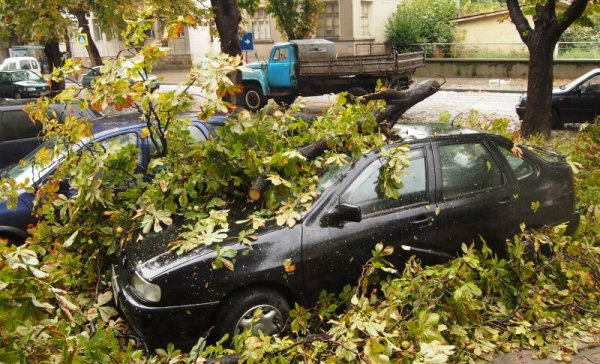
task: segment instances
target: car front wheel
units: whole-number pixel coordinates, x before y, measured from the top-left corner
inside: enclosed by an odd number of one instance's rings
[[[286,299],[278,292],[272,289],[264,287],[253,287],[233,294],[222,303],[215,318],[215,337],[218,341],[224,334],[229,334],[230,338],[250,329],[253,335],[258,335],[259,331],[266,335],[277,335],[282,331],[289,317],[289,305]]]
[[[17,99],[21,99],[22,97],[22,96],[19,92],[15,92],[14,95],[14,97],[12,98]]]
[[[552,109],[551,116],[551,128],[554,129],[563,129],[564,127],[564,125],[558,112],[554,109]]]

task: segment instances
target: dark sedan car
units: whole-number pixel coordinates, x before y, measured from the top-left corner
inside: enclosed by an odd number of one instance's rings
[[[600,115],[600,67],[590,71],[568,84],[552,91],[552,128],[561,129],[565,123],[572,123],[593,122],[595,117]],[[516,107],[516,111],[520,119],[524,117],[527,101],[526,95],[522,95]]]
[[[139,149],[138,162],[139,167],[143,170],[148,166],[152,152],[152,145],[147,138],[141,137],[142,129],[147,125],[136,119],[128,121],[112,121],[108,119],[103,122],[97,122],[93,124],[94,142],[104,146],[108,151],[119,150],[128,145],[135,145]],[[23,190],[20,193],[17,208],[13,210],[8,209],[5,202],[0,201],[0,238],[7,239],[12,243],[18,244],[28,237],[27,226],[36,222],[36,218],[32,214],[30,209],[36,193]],[[43,166],[33,164],[37,152],[42,148],[53,149],[56,143],[56,139],[50,139],[42,144],[23,159],[24,163],[14,165],[3,172],[3,176],[11,177],[18,182],[29,180],[31,186],[36,187],[52,176],[54,171],[60,162],[60,157],[48,164]],[[196,120],[189,128],[190,134],[194,140],[204,141],[214,134],[211,126]],[[215,123],[220,123],[222,117],[215,117]],[[88,144],[89,140],[82,140],[81,146]]]
[[[390,259],[398,268],[412,255],[417,255],[426,265],[440,262],[461,254],[461,242],[478,241],[482,235],[495,250],[501,251],[506,238],[517,232],[520,223],[534,228],[568,222],[571,231],[578,225],[579,215],[575,208],[572,173],[569,166],[560,155],[541,151],[535,153],[523,146],[523,158],[513,157],[511,142],[499,136],[451,126],[434,124],[417,126],[401,125],[410,147],[410,166],[406,168],[399,200],[382,197],[378,188],[382,157],[377,153],[371,153],[344,167],[326,171],[319,179],[321,195],[294,228],[270,227],[259,233],[258,239],[249,247],[236,241],[230,242],[228,246],[238,251],[234,271],[212,268],[215,257],[214,247],[204,246],[180,255],[170,253],[167,243],[177,237],[177,228],[171,227],[161,234],[149,234],[143,241],[130,243],[113,267],[113,286],[119,307],[140,337],[151,347],[173,341],[184,345],[194,341],[214,324],[214,338],[226,333],[233,334],[250,327],[252,319],[258,308],[262,309],[252,330],[275,334],[286,322],[290,306],[295,302],[305,305],[313,304],[322,289],[337,293],[345,284],[355,282],[375,245],[381,241],[396,248]],[[539,202],[539,207],[533,212],[531,202]]]
[[[149,81],[149,88],[151,92],[157,90],[160,86],[160,82],[157,76],[148,73],[135,77],[130,77],[126,78],[131,85],[137,82]],[[85,73],[82,77],[81,83],[83,87],[91,87],[93,81],[102,74],[100,70],[101,70],[101,66],[91,68],[86,74]]]
[[[0,71],[0,97],[17,99],[24,98],[35,98],[49,93],[50,89],[46,81],[34,72],[27,70],[19,70],[17,71]]]
[[[42,134],[43,127],[40,122],[33,122],[25,108],[28,102],[27,100],[0,101],[0,168],[4,168],[12,164],[17,162],[37,147],[43,141]],[[48,109],[48,117],[52,118],[56,117],[57,121],[64,122],[65,118],[69,116],[81,117],[91,121],[106,118],[101,114],[89,108],[79,109],[77,102],[69,107],[56,104],[51,104]],[[111,121],[118,117],[110,117]]]

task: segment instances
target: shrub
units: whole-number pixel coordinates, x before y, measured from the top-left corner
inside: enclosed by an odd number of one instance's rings
[[[449,43],[453,42],[455,35],[455,25],[450,23],[449,20],[456,15],[456,9],[453,1],[445,0],[440,1],[428,0],[409,0],[402,3],[392,15],[388,19],[386,25],[386,41],[396,46],[399,51],[407,51],[412,50],[416,44],[429,43]]]

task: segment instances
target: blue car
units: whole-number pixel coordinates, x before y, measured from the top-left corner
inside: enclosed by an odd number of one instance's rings
[[[147,125],[136,120],[103,123],[97,122],[93,124],[94,142],[118,151],[123,146],[135,144],[139,150],[138,163],[142,171],[148,166],[154,147],[149,138],[141,138],[142,129]],[[36,218],[30,213],[36,193],[29,193],[23,190],[19,196],[17,208],[13,210],[7,208],[6,201],[0,202],[0,238],[6,239],[13,244],[20,244],[29,236],[27,229],[29,225],[36,223]],[[4,177],[10,177],[21,183],[28,179],[34,187],[44,183],[53,173],[61,160],[56,160],[45,166],[34,165],[31,163],[34,159],[37,152],[42,148],[52,149],[56,142],[55,138],[46,141],[25,157],[23,164],[15,164],[1,172]],[[213,125],[217,126],[223,124],[225,116],[217,116],[205,122],[193,121],[189,128],[191,137],[198,142],[204,141],[215,135]]]

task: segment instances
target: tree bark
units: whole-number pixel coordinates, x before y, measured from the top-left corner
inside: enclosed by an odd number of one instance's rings
[[[434,80],[426,80],[405,91],[401,91],[389,89],[387,90],[365,95],[357,99],[365,103],[371,100],[385,100],[387,105],[384,111],[375,113],[376,120],[381,130],[384,134],[389,134],[393,126],[400,116],[406,112],[411,107],[421,101],[437,92],[441,87],[440,83]],[[327,137],[323,139],[309,144],[298,149],[299,153],[309,160],[313,159],[321,155],[330,148],[327,144],[329,140]],[[248,192],[249,199],[254,202],[260,201],[263,192],[269,185],[265,175],[260,174],[253,185]]]
[[[538,33],[535,36],[530,38],[530,49],[527,96],[527,106],[521,127],[521,134],[525,137],[540,134],[546,138],[550,138],[552,114],[552,103],[553,59],[554,43],[550,42]]]
[[[240,11],[236,0],[211,0],[212,11],[215,17],[215,24],[220,37],[221,47],[221,51],[231,56],[240,56],[242,52],[239,40],[239,25],[242,19]],[[230,77],[235,84],[240,85],[242,82],[242,76],[240,70],[230,75]],[[232,95],[228,101],[235,105],[241,105],[242,98],[237,95]]]
[[[88,21],[86,18],[86,12],[79,9],[73,12],[76,17],[82,33],[87,35],[88,43],[85,47],[89,56],[92,67],[99,66],[103,64],[99,51],[91,34]]]
[[[64,66],[64,60],[60,51],[58,41],[50,41],[45,44],[44,50],[51,72],[56,68]],[[60,82],[51,81],[51,93],[54,94],[58,93],[60,91],[65,89],[65,84],[64,80]]]
[[[581,17],[590,0],[573,0],[565,12],[557,16],[556,11],[556,0],[549,0],[535,3],[534,28],[529,24],[517,0],[506,0],[509,15],[521,38],[528,48],[529,52],[529,63],[527,101],[527,107],[521,127],[521,134],[526,137],[531,135],[540,134],[548,138],[550,135],[552,123],[552,108],[551,104],[553,75],[553,51],[562,33],[576,20]]]

